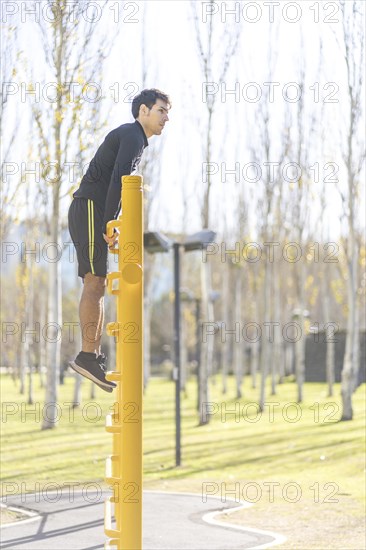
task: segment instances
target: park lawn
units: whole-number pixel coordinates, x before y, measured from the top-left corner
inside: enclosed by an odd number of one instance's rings
[[[144,397],[144,485],[146,489],[159,489],[175,491],[190,491],[253,502],[253,507],[231,515],[227,520],[283,533],[291,540],[280,548],[323,548],[327,547],[361,549],[362,522],[365,500],[364,482],[365,472],[364,444],[365,408],[365,385],[358,388],[353,397],[354,421],[338,422],[341,415],[340,385],[336,383],[333,397],[327,398],[325,384],[305,383],[304,404],[296,404],[296,385],[289,381],[277,386],[277,395],[267,397],[264,411],[258,414],[255,405],[259,390],[250,388],[250,379],[244,380],[242,400],[235,399],[235,381],[230,377],[227,396],[221,394],[221,382],[218,376],[210,384],[210,406],[214,413],[210,424],[199,427],[196,409],[196,385],[194,379],[188,382],[186,392],[182,394],[182,466],[175,466],[174,383],[164,379],[151,379]],[[111,452],[112,436],[104,430],[104,417],[113,404],[114,396],[96,388],[95,400],[89,399],[90,383],[83,382],[83,402],[78,409],[72,410],[70,404],[73,393],[73,378],[68,375],[59,390],[60,418],[57,429],[41,431],[44,391],[35,387],[35,405],[29,406],[10,377],[3,374],[1,381],[2,419],[1,423],[2,457],[2,490],[35,491],[52,483],[62,485],[78,482],[81,489],[88,482],[103,483],[105,457]],[[338,534],[340,524],[344,532],[344,540]],[[301,532],[299,541],[294,537],[299,527]],[[350,529],[355,538],[350,537]]]

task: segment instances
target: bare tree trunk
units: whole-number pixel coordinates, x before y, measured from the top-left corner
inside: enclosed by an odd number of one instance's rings
[[[348,312],[346,342],[345,353],[341,379],[341,391],[343,411],[342,412],[342,420],[350,420],[353,418],[352,395],[356,385],[356,374],[357,370],[355,362],[356,356],[356,309],[357,305],[356,296],[357,258],[355,246],[353,227],[350,222],[349,250],[348,253],[351,258],[347,261],[348,271],[347,286]]]
[[[296,298],[297,302],[296,309],[295,318],[299,326],[300,334],[297,335],[297,339],[295,343],[295,371],[297,386],[297,400],[300,404],[303,400],[305,372],[305,342],[306,340],[304,318],[305,306],[305,289],[306,267],[304,257],[301,253],[300,259],[295,263],[296,291]],[[294,223],[296,241],[301,251],[303,244],[303,236],[308,225],[309,211],[309,199],[308,186],[306,182],[306,177],[301,175],[297,179],[294,198],[295,202],[293,223]],[[308,161],[311,132],[314,131],[314,127],[311,123],[309,135],[306,133],[305,112],[305,103],[302,95],[297,104],[297,138],[295,154],[298,166],[302,166],[306,176],[308,170],[306,167],[310,165]],[[300,63],[299,72],[299,80],[301,89],[305,88],[305,65]],[[301,34],[301,45],[303,47],[303,35]]]
[[[208,322],[213,323],[215,318],[214,313],[214,303],[211,298],[212,288],[212,270],[211,263],[207,261],[206,266],[207,274],[208,296],[208,302],[207,306],[208,312]],[[207,357],[207,373],[209,379],[212,376],[213,372],[213,366],[214,348],[215,338],[209,338],[207,344],[208,342]]]
[[[304,266],[303,261],[300,259],[298,282],[299,280],[298,291],[299,298],[297,315],[295,317],[299,326],[300,333],[297,337],[295,344],[295,366],[296,380],[298,388],[298,395],[297,400],[300,404],[303,400],[303,391],[305,376],[305,343],[306,339],[304,317],[304,287],[305,283]]]
[[[213,336],[208,336],[205,341],[201,340],[201,353],[199,375],[199,386],[198,390],[199,400],[199,425],[203,425],[209,423],[209,414],[207,413],[205,403],[209,402],[208,371],[208,340]],[[203,320],[210,322],[209,302],[209,284],[208,279],[209,275],[207,267],[207,263],[201,262],[201,311]]]
[[[243,375],[243,363],[244,359],[243,348],[241,337],[242,319],[242,306],[241,277],[241,270],[239,266],[235,271],[235,317],[234,324],[239,323],[240,330],[239,331],[239,341],[234,340],[234,367],[236,379],[236,396],[239,400],[242,396],[242,390],[241,390]]]
[[[328,388],[328,397],[333,396],[333,386],[335,379],[334,369],[335,357],[335,351],[334,342],[327,340],[326,349],[326,373]]]
[[[77,408],[81,405],[82,401],[82,376],[75,372],[74,374],[73,372],[74,382],[74,387],[72,403],[72,408]]]
[[[359,379],[360,357],[360,310],[357,302],[356,309],[355,329],[354,352],[354,367],[355,371],[354,380],[354,391],[356,390],[359,384]]]
[[[274,346],[273,360],[275,367],[275,373],[277,376],[277,382],[281,383],[284,376],[284,360],[282,342],[282,320],[283,316],[281,314],[281,296],[280,291],[281,287],[280,280],[280,271],[277,261],[274,265],[273,276],[274,290],[273,294],[274,300],[274,320],[279,323],[279,327],[275,327],[274,332],[274,341],[273,348]],[[272,395],[276,395],[276,389],[275,384],[272,380]]]
[[[200,375],[201,368],[200,364],[201,358],[202,336],[202,329],[201,298],[196,297],[195,301],[195,305],[196,311],[195,310],[196,324],[196,350],[197,372],[197,410],[199,414],[200,409],[201,397],[199,389],[200,389],[200,383],[201,373]]]
[[[29,302],[28,309],[29,328],[33,331],[34,317],[34,296],[33,273],[33,262],[31,259],[30,264],[29,287],[29,291],[28,298]],[[34,345],[28,347],[28,359],[29,363],[28,380],[28,404],[33,404],[33,378],[34,356]]]
[[[252,387],[254,390],[257,386],[257,375],[259,363],[259,343],[254,341],[251,345],[250,350],[251,350],[250,357],[250,367],[251,373]]]
[[[90,399],[93,400],[95,399],[96,391],[95,393],[96,387],[96,385],[92,382],[91,381],[90,388]]]
[[[209,423],[210,417],[203,409],[203,404],[209,402],[209,377],[211,373],[212,365],[213,337],[207,337],[206,342],[202,342],[201,348],[200,377],[200,386],[199,390],[200,400],[200,417],[199,424],[202,425]],[[213,307],[210,301],[211,284],[210,277],[211,272],[210,263],[207,261],[201,263],[201,282],[202,308],[203,320],[209,323],[213,322]],[[209,228],[210,201],[209,200],[212,181],[211,175],[208,173],[208,179],[206,189],[205,189],[201,211],[202,227]],[[206,158],[207,166],[211,159],[211,137],[212,115],[212,108],[208,108],[208,124],[206,136]]]
[[[14,355],[14,359],[13,363],[11,367],[11,376],[14,383],[15,385],[18,375],[18,368],[20,361],[20,347],[17,352]]]
[[[276,395],[276,376],[278,372],[279,368],[278,346],[276,344],[276,340],[278,331],[275,325],[273,325],[273,334],[272,331],[272,327],[270,327],[270,336],[269,349],[271,350],[270,355],[273,359],[270,361],[271,371],[271,395]],[[275,303],[276,303],[275,296],[276,279],[276,275],[274,267],[275,263],[271,263],[271,277],[270,281],[271,287],[271,295],[273,299],[273,309],[275,322],[277,322],[278,317],[276,316]]]
[[[223,266],[222,289],[222,320],[225,327],[228,326],[229,320],[229,306],[228,308],[229,300],[229,268],[230,264],[226,261]],[[225,394],[227,393],[227,378],[229,367],[229,348],[228,343],[226,338],[221,340],[221,347],[222,351],[221,356],[222,366],[221,364],[222,376],[222,393]]]
[[[49,262],[48,271],[48,326],[53,326],[52,337],[47,341],[48,355],[45,407],[47,414],[43,416],[42,429],[53,429],[57,423],[57,412],[56,405],[58,397],[58,388],[60,373],[60,362],[62,315],[62,293],[61,260],[54,262]],[[57,250],[62,250],[60,234],[60,189],[61,183],[59,175],[52,183],[52,202],[49,222],[51,243],[53,243]],[[55,50],[54,57],[56,80],[61,90],[63,85],[62,60],[65,36],[62,19],[60,16],[53,29]],[[60,93],[57,100],[53,123],[54,137],[54,158],[58,166],[62,167],[61,134],[62,108],[62,97]]]
[[[349,115],[347,127],[347,141],[344,149],[343,156],[347,171],[347,191],[340,190],[345,215],[347,222],[348,236],[345,249],[347,272],[347,301],[348,309],[346,347],[342,372],[341,390],[343,411],[342,412],[342,420],[349,420],[353,419],[352,394],[357,385],[358,359],[358,353],[357,348],[358,338],[356,334],[357,329],[358,303],[357,287],[358,275],[358,248],[356,239],[357,221],[357,203],[360,191],[360,176],[365,157],[364,145],[358,137],[362,111],[362,97],[364,81],[364,14],[360,11],[358,2],[347,2],[341,1],[343,35],[342,36],[342,45],[347,76],[348,92],[348,109]]]
[[[58,397],[58,388],[60,373],[60,360],[62,316],[61,305],[61,261],[49,262],[48,275],[48,328],[52,330],[47,331],[48,338],[47,347],[47,370],[46,385],[45,408],[47,414],[43,415],[42,429],[51,429],[56,426],[58,418],[56,405]],[[61,249],[60,242],[59,203],[58,185],[53,190],[54,194],[53,209],[51,223],[51,241]]]
[[[261,363],[261,379],[260,390],[259,407],[262,412],[264,410],[266,394],[265,393],[266,383],[268,371],[268,367],[270,359],[269,354],[269,341],[262,325],[262,327],[261,343],[262,341],[260,365]],[[270,284],[271,272],[271,264],[266,257],[264,268],[264,297],[263,320],[267,321],[271,320],[271,288]]]
[[[251,351],[250,356],[250,367],[252,384],[252,388],[255,389],[257,386],[257,376],[259,365],[259,352],[260,342],[257,338],[257,340],[250,343],[250,347]],[[254,318],[256,323],[260,319],[259,306],[258,294],[255,289],[254,309]],[[256,284],[254,284],[254,289],[258,288]]]
[[[19,374],[20,384],[20,390],[19,390],[21,395],[24,395],[25,391],[26,366],[27,362],[27,356],[26,343],[21,342],[20,345],[20,370]]]
[[[40,340],[39,347],[39,387],[43,389],[45,385],[44,374],[44,370],[47,364],[47,349],[45,340],[42,335]],[[47,321],[47,312],[48,292],[44,291],[48,289],[42,289],[45,290],[41,293],[40,300],[40,320],[41,334],[43,335],[43,329],[45,328]]]
[[[332,328],[330,325],[326,333],[326,375],[328,390],[328,397],[333,397],[333,386],[335,379],[335,349],[334,342],[332,336]],[[321,283],[322,287],[323,302],[323,311],[325,326],[327,326],[331,322],[330,315],[329,294],[329,290],[327,286],[328,277],[328,273],[327,264],[324,264],[325,267],[322,275],[322,279]]]
[[[23,322],[27,325],[28,316],[27,311],[28,307],[27,292],[27,267],[26,263],[21,263],[19,267],[20,293],[19,291],[18,297],[20,309],[20,316]],[[25,391],[25,386],[27,363],[27,357],[28,335],[26,334],[23,335],[23,331],[21,331],[20,344],[20,352],[19,375],[20,386],[19,390],[21,395],[24,395]]]

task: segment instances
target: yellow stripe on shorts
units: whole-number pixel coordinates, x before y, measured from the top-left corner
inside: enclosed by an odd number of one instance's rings
[[[91,269],[92,274],[95,274],[93,262],[94,256],[94,205],[92,200],[88,199],[88,225],[89,247],[89,257]]]

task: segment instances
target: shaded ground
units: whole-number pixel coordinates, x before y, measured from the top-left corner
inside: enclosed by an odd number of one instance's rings
[[[155,550],[159,549],[180,550],[191,549],[200,550],[228,550],[256,548],[267,548],[281,541],[275,534],[243,527],[219,526],[209,522],[215,522],[215,512],[237,508],[238,504],[234,502],[223,503],[217,498],[209,498],[204,502],[200,495],[151,492],[144,492],[144,529],[143,544],[144,550]],[[36,493],[23,495],[23,503],[20,495],[7,498],[7,505],[25,508],[39,514],[37,517],[3,527],[1,534],[2,550],[63,550],[67,548],[74,550],[102,550],[106,538],[104,534],[104,500],[111,493],[104,491],[84,494],[82,492],[53,494],[47,493],[47,499]]]

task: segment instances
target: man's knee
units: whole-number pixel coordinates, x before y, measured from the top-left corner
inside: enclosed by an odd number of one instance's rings
[[[98,292],[102,294],[104,294],[106,285],[106,277],[103,277],[97,276],[89,272],[85,275],[84,280],[84,288],[93,292]]]

